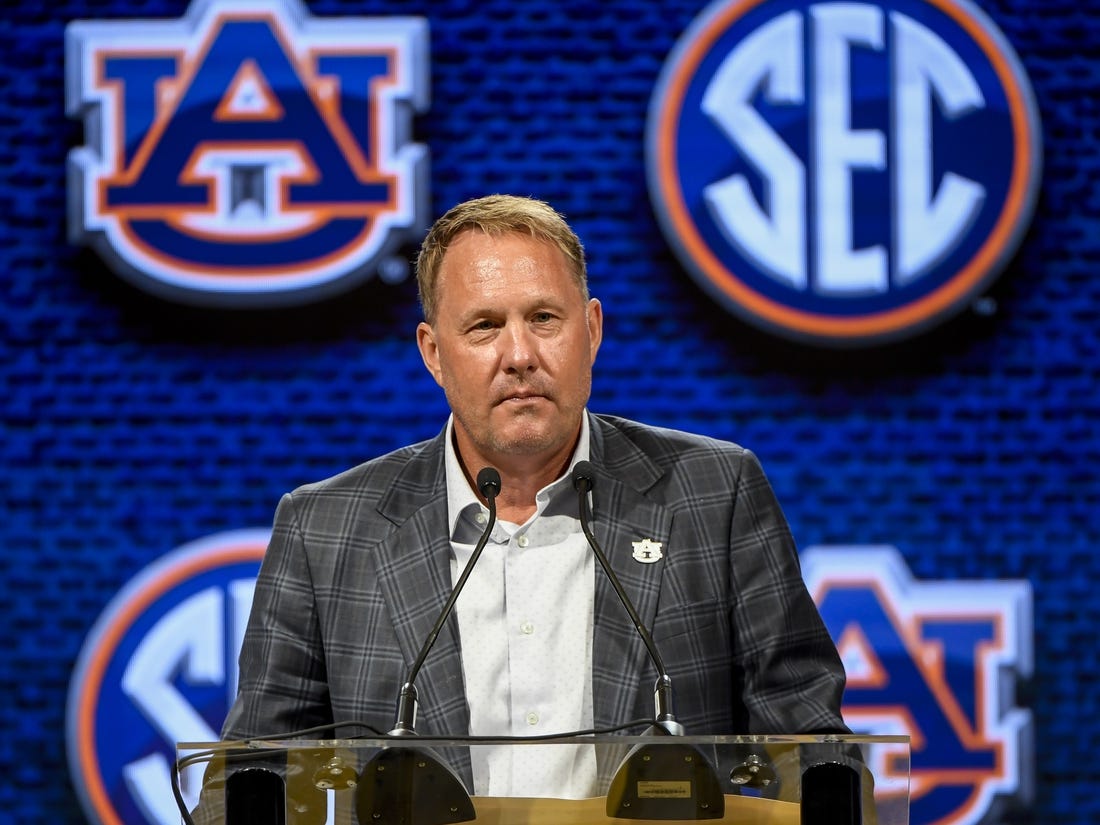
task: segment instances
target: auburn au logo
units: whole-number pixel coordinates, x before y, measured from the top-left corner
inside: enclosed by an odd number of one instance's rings
[[[99,825],[172,825],[181,821],[170,784],[177,741],[215,741],[237,689],[237,659],[250,609],[258,571],[270,530],[243,530],[214,535],[179,548],[154,562],[124,587],[103,612],[85,640],[70,683],[66,740],[70,773],[89,822]],[[195,766],[181,776],[182,792],[191,807],[197,802],[203,767]]]
[[[83,119],[86,143],[69,157],[70,240],[91,245],[119,273],[160,296],[192,303],[243,305],[289,304],[332,294],[374,274],[396,248],[424,230],[428,205],[426,147],[409,142],[412,115],[428,108],[428,26],[424,18],[313,18],[298,0],[195,0],[183,19],[174,21],[76,21],[66,28],[67,112]]]
[[[894,547],[809,547],[802,555],[803,574],[845,663],[848,680],[843,709],[844,718],[857,733],[909,735],[911,744],[910,821],[914,825],[973,825],[1000,822],[1006,805],[1021,806],[1031,803],[1034,774],[1031,713],[1015,703],[1018,691],[1032,675],[1032,593],[1028,581],[915,581],[901,555]],[[877,799],[905,790],[905,779],[885,757],[875,766]]]
[[[798,341],[848,347],[903,338],[941,322],[977,299],[1013,255],[1032,215],[1040,175],[1041,141],[1037,109],[1027,78],[1009,44],[987,16],[965,0],[881,0],[877,2],[798,2],[794,0],[720,0],[707,8],[683,35],[666,62],[651,103],[646,137],[650,196],[664,232],[689,273],[723,305],[752,324]]]

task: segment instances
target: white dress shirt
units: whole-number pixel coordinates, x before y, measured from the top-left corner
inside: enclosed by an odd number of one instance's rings
[[[576,497],[568,472],[536,494],[536,512],[522,525],[498,521],[455,606],[459,630],[471,735],[531,736],[591,729],[593,722],[592,695],[592,650],[594,595],[594,558],[580,527]],[[538,797],[583,798],[597,795],[595,751],[591,745],[521,745],[472,747],[471,754],[476,795]],[[464,475],[452,443],[453,419],[447,426],[446,468],[453,582],[459,578],[487,521],[488,510],[479,502]],[[579,442],[569,467],[589,456],[589,432],[586,412]]]

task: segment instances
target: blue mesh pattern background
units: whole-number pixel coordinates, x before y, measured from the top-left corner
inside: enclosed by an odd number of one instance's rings
[[[822,353],[756,333],[715,306],[674,261],[649,207],[643,155],[645,115],[655,80],[671,45],[704,5],[702,0],[647,2],[316,0],[312,14],[425,14],[431,21],[432,107],[415,128],[432,153],[432,216],[467,196],[502,190],[547,199],[569,217],[589,250],[592,290],[604,303],[607,321],[592,408],[739,441],[759,453],[801,544],[886,543],[899,547],[917,578],[1028,579],[1035,590],[1036,677],[1029,691],[1037,729],[1036,805],[1012,821],[1067,824],[1099,822],[1100,596],[1100,322],[1100,7],[1092,0],[984,0],[980,3],[1013,43],[1035,87],[1044,125],[1045,173],[1036,219],[1019,252],[983,306],[916,340],[863,353]],[[63,742],[66,687],[84,636],[111,597],[146,564],[174,547],[217,531],[268,525],[280,493],[439,430],[447,413],[442,396],[419,362],[412,331],[419,318],[413,283],[372,281],[336,301],[279,312],[197,310],[163,302],[126,285],[92,254],[66,244],[65,157],[83,133],[63,108],[63,27],[76,18],[179,18],[184,0],[88,0],[37,4],[4,2],[0,20],[0,394],[0,492],[0,610],[0,809],[15,822],[77,823],[84,817],[67,778]]]

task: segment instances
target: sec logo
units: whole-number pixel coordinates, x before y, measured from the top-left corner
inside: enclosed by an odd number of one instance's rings
[[[755,326],[794,340],[826,346],[858,346],[906,338],[942,322],[977,299],[1014,254],[1032,216],[1040,179],[1041,139],[1037,108],[1025,73],[1005,38],[982,12],[964,0],[890,0],[886,2],[795,2],[791,0],[722,0],[709,6],[685,32],[666,62],[652,98],[647,127],[647,171],[653,208],[670,244],[689,273],[723,306]]]
[[[92,246],[108,264],[142,288],[166,298],[194,304],[255,306],[297,304],[331,295],[377,273],[394,281],[408,273],[390,271],[391,253],[423,232],[428,208],[427,147],[410,141],[412,115],[428,108],[428,27],[425,18],[313,18],[298,0],[195,0],[181,21],[75,21],[66,28],[66,105],[69,116],[83,119],[86,144],[71,151],[68,167],[71,241]]]
[[[89,821],[101,825],[173,825],[181,820],[172,792],[171,773],[177,741],[215,741],[237,688],[237,657],[250,609],[255,580],[270,533],[261,529],[221,533],[181,547],[151,564],[117,594],[87,635],[69,686],[66,741],[70,773]],[[181,777],[182,790],[192,806],[196,801],[203,766],[186,770]]]

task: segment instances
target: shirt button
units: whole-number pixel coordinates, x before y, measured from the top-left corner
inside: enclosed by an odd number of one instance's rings
[[[521,624],[520,628],[521,632],[525,635],[532,635],[534,632],[534,625],[530,621],[526,621]]]
[[[528,546],[529,540],[528,536],[525,534],[517,537],[517,543],[519,547],[524,548]]]
[[[533,726],[538,724],[539,718],[538,714],[534,711],[527,713],[526,718],[528,725]]]

